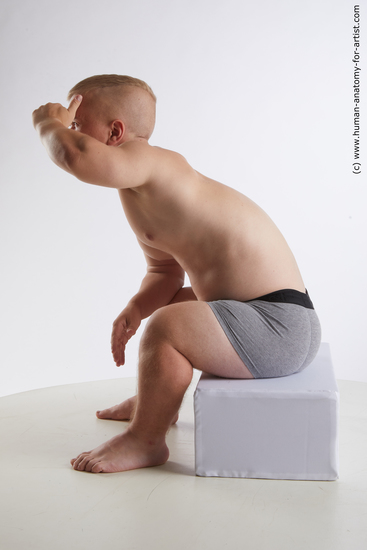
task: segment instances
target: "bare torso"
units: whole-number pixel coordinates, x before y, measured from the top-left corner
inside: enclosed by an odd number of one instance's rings
[[[156,260],[175,259],[188,275],[193,289],[198,299],[205,301],[221,299],[249,300],[279,289],[290,288],[304,292],[305,287],[294,257],[281,233],[265,212],[248,198],[237,191],[196,172],[180,154],[153,147],[155,160],[151,177],[147,183],[138,187],[119,190],[120,198],[127,218],[145,253]]]

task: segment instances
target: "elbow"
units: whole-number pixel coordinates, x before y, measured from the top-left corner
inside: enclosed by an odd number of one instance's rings
[[[47,151],[51,159],[57,166],[70,173],[75,175],[81,163],[82,156],[85,154],[86,146],[84,136],[76,136],[75,133],[63,126],[58,128],[52,128],[52,132],[47,126],[43,131],[40,131],[41,140]]]

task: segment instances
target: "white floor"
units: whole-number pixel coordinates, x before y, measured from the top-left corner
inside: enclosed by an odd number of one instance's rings
[[[170,431],[168,439],[171,455],[168,463],[160,467],[116,474],[93,475],[73,471],[67,461],[83,450],[89,450],[119,432],[126,424],[95,419],[94,410],[119,402],[135,392],[135,379],[126,379],[78,384],[26,392],[0,399],[1,471],[0,530],[0,549],[5,550],[91,550],[103,548],[109,550],[243,550],[365,550],[367,546],[367,383],[338,381],[341,398],[340,439],[340,479],[335,482],[307,482],[194,477],[194,465],[192,387],[185,400],[178,424]]]

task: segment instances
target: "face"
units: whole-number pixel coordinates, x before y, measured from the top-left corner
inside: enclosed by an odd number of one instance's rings
[[[107,123],[105,123],[103,118],[99,112],[98,106],[91,96],[88,93],[83,99],[81,104],[77,110],[75,118],[70,127],[72,130],[86,134],[94,138],[103,143],[107,144],[111,134],[111,131]]]

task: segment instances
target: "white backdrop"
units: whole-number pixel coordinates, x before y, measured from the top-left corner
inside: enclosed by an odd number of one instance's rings
[[[111,323],[138,288],[145,271],[144,259],[125,220],[116,191],[80,183],[51,163],[31,124],[31,111],[46,101],[65,103],[66,92],[78,81],[93,74],[110,73],[128,74],[148,81],[158,97],[158,123],[150,143],[180,151],[197,170],[236,188],[260,204],[281,228],[295,255],[323,325],[323,341],[329,341],[338,378],[367,381],[366,356],[366,241],[367,153],[362,154],[362,174],[353,175],[353,2],[349,0],[270,1],[220,0],[62,0],[2,0],[0,10],[1,70],[1,310],[1,395],[47,386],[135,375],[139,335],[129,342],[126,367],[115,368],[110,352]],[[367,73],[367,8],[364,0],[360,4],[364,35],[363,68]],[[367,125],[367,83],[364,76],[362,91],[363,106],[362,135],[366,147]]]

